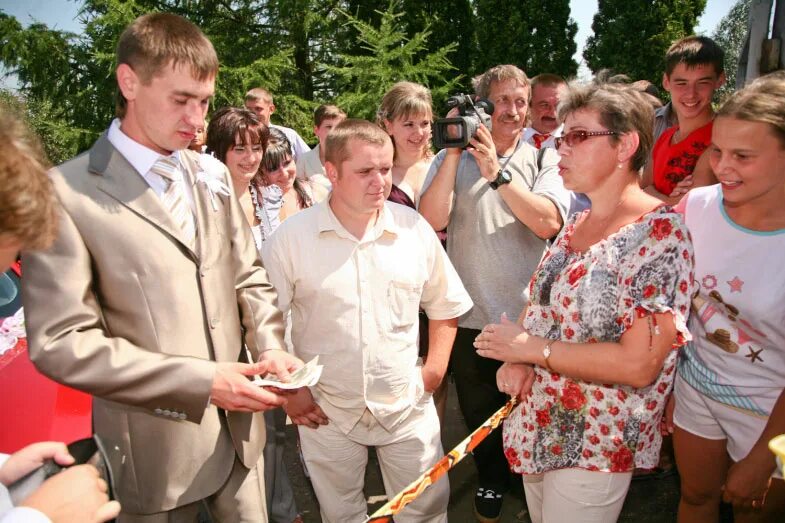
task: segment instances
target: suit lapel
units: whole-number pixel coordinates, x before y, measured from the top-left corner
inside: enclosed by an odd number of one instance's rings
[[[98,189],[113,198],[143,219],[153,224],[182,245],[195,261],[199,258],[197,254],[184,238],[180,229],[173,221],[169,213],[164,207],[160,199],[146,181],[112,145],[104,133],[89,152],[89,171],[100,176],[98,184]],[[194,194],[197,203],[199,198]]]
[[[207,207],[211,195],[205,194],[206,188],[205,183],[199,183],[196,175],[201,170],[198,162],[194,161],[189,153],[182,151],[180,152],[181,163],[188,172],[189,183],[191,183],[193,196],[195,201],[196,219],[197,226],[196,229],[196,247],[200,253],[204,256],[208,240],[208,232],[209,228],[208,224],[210,220],[212,209]]]

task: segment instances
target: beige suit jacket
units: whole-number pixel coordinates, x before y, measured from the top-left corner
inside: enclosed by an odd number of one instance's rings
[[[189,248],[157,195],[103,135],[89,151],[52,171],[52,179],[62,207],[56,243],[45,252],[25,253],[23,291],[30,355],[38,369],[53,379],[94,395],[94,427],[106,444],[124,512],[143,514],[168,510],[205,497],[217,491],[230,474],[236,454],[248,468],[258,461],[265,441],[264,424],[261,414],[227,413],[208,403],[216,362],[243,361],[243,341],[256,359],[263,350],[283,348],[281,315],[275,305],[276,296],[259,259],[250,232],[234,194],[215,197],[215,210],[204,182],[193,183],[197,223],[196,249]],[[185,150],[180,154],[194,181],[199,168],[198,155]],[[224,181],[231,189],[227,171]]]

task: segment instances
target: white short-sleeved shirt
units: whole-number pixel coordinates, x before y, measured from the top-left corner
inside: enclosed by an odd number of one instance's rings
[[[688,324],[694,340],[683,349],[678,368],[679,375],[694,388],[711,399],[758,416],[768,416],[785,385],[785,271],[781,268],[785,256],[785,229],[768,232],[751,231],[733,222],[724,210],[721,185],[696,188],[687,194],[685,220],[692,237],[695,251],[696,269],[695,273],[699,291],[693,299],[693,311]]]
[[[385,203],[374,226],[360,241],[348,232],[335,216],[327,200],[286,219],[263,247],[266,268],[279,297],[279,306],[284,313],[291,309],[294,353],[305,362],[318,355],[324,368],[320,381],[312,390],[317,401],[332,422],[348,434],[367,408],[382,426],[390,430],[404,420],[423,393],[420,371],[417,365],[418,310],[421,306],[432,320],[455,319],[470,309],[472,302],[430,225],[412,209],[390,202]]]

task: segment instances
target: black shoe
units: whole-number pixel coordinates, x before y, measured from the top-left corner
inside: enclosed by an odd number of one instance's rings
[[[477,491],[474,501],[474,513],[477,519],[481,523],[497,523],[501,517],[501,511],[503,500],[503,495],[492,489],[487,489],[480,486]]]

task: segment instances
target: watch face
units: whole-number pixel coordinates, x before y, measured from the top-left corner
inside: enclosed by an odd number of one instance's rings
[[[505,170],[501,171],[500,175],[502,182],[500,183],[510,183],[512,179],[511,175],[508,171]]]

